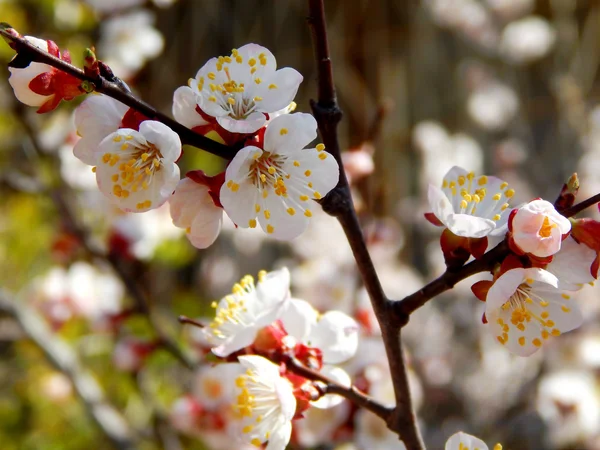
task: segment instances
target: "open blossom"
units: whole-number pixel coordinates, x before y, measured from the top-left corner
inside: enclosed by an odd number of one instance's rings
[[[43,63],[32,62],[25,68],[8,67],[11,74],[9,82],[18,100],[29,106],[39,107],[37,113],[43,113],[51,111],[56,108],[62,99],[70,100],[84,93],[78,86],[82,83],[72,76]],[[25,39],[38,48],[68,63],[72,62],[67,51],[62,54],[57,45],[52,41],[48,41],[25,35]]]
[[[212,244],[216,240],[221,228],[223,216],[223,211],[221,207],[216,206],[213,199],[209,193],[209,188],[188,178],[184,178],[178,184],[174,194],[169,201],[171,214],[175,226],[185,229],[187,238],[197,248],[201,249],[206,248]]]
[[[264,147],[248,146],[238,152],[226,170],[226,179],[220,193],[220,200],[229,217],[239,226],[254,228],[257,224],[257,218],[263,230],[279,239],[293,239],[305,230],[312,215],[310,199],[320,199],[336,186],[339,176],[339,167],[334,158],[324,150],[324,146],[320,144],[313,148],[303,148],[316,138],[317,125],[315,119],[309,114],[296,113],[277,117],[268,125],[264,138]]]
[[[480,439],[476,437],[463,432],[458,432],[451,436],[447,441],[445,445],[445,450],[488,450],[488,446]],[[493,448],[493,450],[502,450],[502,445],[496,444]]]
[[[197,73],[195,79],[190,79],[189,85],[196,95],[198,107],[207,115],[214,117],[220,126],[228,131],[236,133],[253,133],[265,125],[267,121],[266,115],[282,110],[292,103],[303,77],[295,69],[287,68],[277,69],[275,57],[268,49],[256,44],[248,44],[236,50],[229,56],[210,59]]]
[[[509,227],[512,232],[512,239],[515,245],[524,252],[539,257],[547,257],[557,253],[560,249],[563,238],[571,229],[571,224],[569,220],[556,211],[554,207],[550,202],[539,199],[531,202],[519,208],[509,221]]]
[[[239,284],[235,284],[230,295],[225,296],[218,304],[212,304],[216,309],[215,317],[208,327],[203,328],[202,332],[209,342],[213,345],[212,352],[219,357],[225,357],[253,343],[259,330],[277,320],[282,313],[289,296],[290,277],[287,268],[268,273],[261,270],[256,286],[252,276],[248,275],[243,278]]]
[[[120,208],[129,212],[142,212],[159,207],[172,195],[179,181],[180,172],[176,162],[181,153],[181,143],[177,134],[160,122],[147,120],[141,123],[138,131],[128,128],[122,128],[104,138],[97,150],[97,164],[96,175],[100,190]]]
[[[73,150],[75,156],[88,165],[96,165],[97,149],[101,141],[110,134],[116,131],[121,127],[122,121],[129,108],[122,103],[112,98],[102,94],[94,94],[88,96],[76,109],[74,115],[74,120],[77,132],[81,138],[76,144]]]
[[[429,186],[428,196],[429,204],[436,218],[455,235],[463,237],[479,238],[491,235],[499,235],[505,231],[504,223],[508,217],[508,201],[514,194],[514,190],[508,188],[508,183],[495,177],[481,176],[476,177],[473,172],[468,172],[464,169],[455,166],[445,175],[441,189],[433,185]]]
[[[554,255],[552,261],[545,269],[558,278],[558,288],[572,291],[576,291],[580,289],[586,284],[594,281],[595,277],[592,273],[592,266],[597,257],[597,252],[582,243],[578,243],[570,235],[562,243],[560,251]]]
[[[291,422],[296,410],[296,399],[293,392],[293,387],[289,380],[281,376],[279,367],[263,357],[254,355],[239,356],[238,360],[246,369],[246,373],[238,377],[235,382],[238,391],[237,402],[234,407],[242,422],[242,432],[244,441],[259,447],[268,440],[266,450],[284,450],[290,440],[292,428]]]
[[[486,299],[486,316],[490,330],[499,342],[507,347],[511,352],[521,356],[528,356],[536,351],[552,336],[558,336],[579,327],[582,322],[582,315],[578,307],[573,301],[570,294],[558,288],[558,278],[545,270],[537,268],[516,268],[507,271],[498,278],[489,289]]]

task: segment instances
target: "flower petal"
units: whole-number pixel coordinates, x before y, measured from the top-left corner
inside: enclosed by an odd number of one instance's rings
[[[265,133],[264,142],[264,148],[266,152],[281,154],[289,154],[305,148],[309,144],[317,137],[317,125],[316,121],[312,115],[303,113],[281,115],[277,117],[270,122]]]
[[[174,93],[172,111],[174,117],[177,121],[190,129],[199,126],[206,125],[208,122],[196,111],[197,103],[197,98],[192,89],[187,86],[180,86]]]

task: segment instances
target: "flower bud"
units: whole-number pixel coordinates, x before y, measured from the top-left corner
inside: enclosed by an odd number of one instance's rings
[[[553,205],[548,201],[537,199],[521,207],[512,214],[509,223],[509,227],[512,232],[512,239],[517,248],[524,253],[528,253],[536,257],[544,258],[555,254],[560,250],[562,241],[571,230],[571,224],[569,220],[557,212]]]

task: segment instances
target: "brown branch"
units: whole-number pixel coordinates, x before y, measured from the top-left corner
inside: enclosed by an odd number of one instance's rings
[[[83,368],[76,354],[65,341],[53,334],[38,313],[21,301],[15,299],[7,292],[0,290],[0,310],[12,316],[20,325],[24,332],[43,352],[50,363],[70,380],[79,398],[92,418],[117,449],[122,450],[133,450],[138,448],[136,434],[126,420],[112,405],[107,402],[101,387],[89,372]]]
[[[0,27],[0,35],[12,43],[12,46],[18,54],[27,56],[32,61],[49,65],[78,79],[92,84],[95,91],[102,93],[115,99],[141,113],[151,119],[159,121],[166,125],[178,134],[183,144],[191,145],[227,159],[232,159],[238,151],[234,148],[221,144],[195,132],[160,112],[150,105],[135,97],[129,92],[113,82],[100,75],[96,77],[88,75],[82,70],[36,47],[23,38],[15,36]]]
[[[491,271],[496,264],[500,264],[509,253],[508,243],[504,241],[478,259],[472,261],[456,270],[452,271],[448,270],[438,278],[429,283],[421,289],[399,301],[392,302],[392,309],[398,323],[405,324],[408,322],[409,315],[435,297],[452,288],[459,282],[477,273]],[[600,202],[600,193],[581,202],[563,210],[558,210],[564,217],[571,217],[591,206]]]
[[[327,151],[336,159],[340,168],[339,184],[321,201],[324,211],[338,219],[350,244],[356,263],[382,331],[382,338],[385,346],[395,394],[396,405],[393,410],[387,410],[382,416],[391,430],[397,433],[409,450],[420,450],[424,448],[412,409],[411,398],[401,344],[400,329],[390,312],[391,302],[386,298],[369,254],[353,203],[347,179],[343,169],[337,131],[342,115],[337,103],[327,35],[327,30],[323,0],[308,0],[309,14],[308,20],[312,35],[318,75],[318,102],[311,101],[311,106]]]
[[[354,386],[347,387],[328,377],[315,370],[310,369],[294,358],[286,358],[276,362],[284,362],[288,370],[309,380],[321,382],[325,384],[325,390],[327,394],[337,394],[372,412],[384,420],[386,420],[392,414],[393,410],[380,403],[371,397],[364,393]]]
[[[193,369],[194,363],[184,354],[175,341],[164,332],[155,318],[148,298],[138,281],[131,276],[123,262],[117,255],[107,253],[97,246],[91,237],[89,232],[80,222],[67,201],[67,197],[70,193],[70,189],[60,175],[60,169],[54,157],[52,161],[53,170],[57,175],[59,186],[48,190],[51,198],[63,221],[67,224],[69,231],[75,235],[89,255],[104,261],[110,266],[123,283],[128,293],[131,297],[139,311],[147,317],[162,347],[170,353],[187,368]],[[42,152],[34,131],[19,110],[17,116],[28,136],[37,155],[42,156]]]

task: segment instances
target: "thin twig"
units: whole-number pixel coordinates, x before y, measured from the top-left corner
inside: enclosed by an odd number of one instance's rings
[[[87,411],[102,431],[118,450],[133,450],[137,448],[137,435],[124,418],[112,405],[107,402],[102,389],[91,374],[82,367],[78,358],[69,345],[50,331],[47,324],[39,317],[38,313],[21,301],[16,300],[7,292],[0,289],[0,310],[14,317],[25,333],[44,353],[46,357],[55,368],[68,377],[76,392]]]
[[[96,77],[87,75],[80,69],[36,47],[25,39],[14,36],[0,27],[0,35],[12,42],[17,53],[25,55],[35,62],[44,63],[73,76],[78,79],[92,83],[95,91],[102,93],[115,99],[141,113],[149,118],[162,122],[178,134],[183,144],[191,145],[202,149],[208,152],[227,159],[232,159],[238,151],[234,148],[221,144],[195,132],[157,110],[147,103],[135,97],[131,93],[100,75]]]
[[[339,395],[372,412],[384,420],[390,416],[393,410],[380,403],[371,397],[364,393],[354,386],[347,387],[324,375],[303,365],[302,363],[295,359],[291,358],[282,361],[290,371],[307,379],[324,383],[326,387],[326,393]]]
[[[338,219],[350,244],[356,263],[382,331],[382,338],[385,346],[395,394],[396,407],[380,416],[384,419],[391,430],[397,433],[409,450],[420,450],[424,448],[413,411],[406,369],[402,352],[400,330],[389,310],[390,302],[385,295],[368,251],[353,203],[346,175],[341,168],[338,185],[321,202],[324,210]],[[343,168],[337,130],[342,115],[337,103],[330,56],[323,0],[308,0],[309,10],[308,19],[312,35],[318,75],[318,102],[312,101],[311,106],[327,151],[337,160],[339,167]]]

